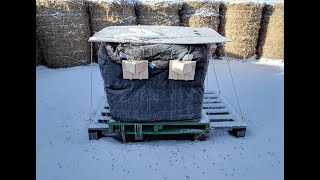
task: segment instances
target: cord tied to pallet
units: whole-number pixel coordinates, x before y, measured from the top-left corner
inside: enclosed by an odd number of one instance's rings
[[[232,75],[230,66],[229,62],[229,58],[226,51],[224,43],[222,43],[222,45],[224,52],[227,62],[229,72],[232,82],[233,88],[236,98],[236,99],[240,113],[242,121],[244,121],[244,117],[242,113],[241,107],[239,101],[237,93],[234,82],[234,79]]]

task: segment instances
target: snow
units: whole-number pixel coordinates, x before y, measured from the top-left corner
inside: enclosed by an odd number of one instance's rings
[[[136,4],[151,5],[168,5],[166,6],[173,5],[183,5],[181,4],[185,1],[183,0],[133,0]]]
[[[284,3],[284,0],[218,0],[218,1],[226,3],[228,2],[229,3],[248,3],[246,2],[257,3],[261,4],[265,3],[267,4],[274,3]]]
[[[190,1],[207,2],[212,2],[235,3],[245,3],[249,2],[262,4],[265,3],[269,4],[270,3],[284,3],[284,0],[132,0],[135,2],[139,4],[155,5],[160,4],[170,5],[177,4],[182,4],[183,2]]]
[[[223,180],[236,179],[255,180],[284,179],[284,122],[283,81],[284,67],[283,63],[273,64],[266,61],[237,61],[231,60],[230,64],[243,114],[248,127],[246,136],[242,138],[233,137],[223,130],[216,130],[216,135],[208,137],[207,141],[190,141],[186,140],[172,141],[155,141],[123,144],[112,138],[108,137],[97,140],[88,141],[88,134],[90,102],[90,66],[83,66],[60,69],[50,69],[39,65],[36,70],[36,175],[38,180],[86,180],[90,179],[103,180],[131,179],[178,180],[215,179]],[[221,90],[223,96],[235,110],[239,112],[236,102],[225,60],[215,60],[210,62],[209,80],[205,82],[207,91],[217,90],[213,70],[214,65],[216,69]],[[103,84],[97,63],[92,65],[93,82],[93,106],[98,103],[99,98],[104,95]]]
[[[181,26],[161,26],[141,25],[138,26],[110,26],[103,29],[96,33],[91,37],[90,36],[89,41],[94,42],[114,42],[131,43],[153,44],[157,43],[166,44],[208,44],[215,43],[228,42],[232,40],[222,36],[214,30],[210,28],[183,27]]]
[[[133,0],[86,0],[84,1],[93,2],[102,2],[113,3],[120,4],[124,2],[128,3],[129,4],[134,4],[135,1]]]

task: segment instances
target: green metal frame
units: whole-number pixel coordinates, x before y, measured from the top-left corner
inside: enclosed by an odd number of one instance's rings
[[[150,135],[171,134],[194,134],[209,133],[210,122],[205,123],[188,121],[170,122],[158,122],[138,123],[120,122],[114,121],[112,121],[108,123],[109,127],[109,133],[121,133],[121,126],[123,126],[123,133],[126,134],[135,134],[134,125],[137,124],[141,124],[142,126],[142,134],[146,135]]]

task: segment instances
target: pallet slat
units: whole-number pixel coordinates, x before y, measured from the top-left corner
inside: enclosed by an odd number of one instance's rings
[[[204,98],[206,99],[213,98],[218,98],[218,95],[216,94],[204,94]]]
[[[218,129],[221,128],[227,128],[231,129],[236,128],[246,128],[246,123],[242,122],[244,121],[238,120],[234,120],[236,121],[230,121],[216,122],[212,122],[211,121],[210,126]]]
[[[208,115],[208,116],[210,120],[211,122],[211,120],[220,119],[226,119],[231,120],[234,118],[229,114],[227,115]]]
[[[227,109],[229,108],[227,108],[223,107],[225,108],[211,109],[205,109],[205,111],[207,114],[210,113],[225,113],[230,114],[229,110]]]
[[[206,103],[208,104],[203,104],[203,109],[210,109],[211,108],[212,109],[217,108],[221,108],[221,107],[225,108],[226,106],[222,103],[210,103],[212,104]]]

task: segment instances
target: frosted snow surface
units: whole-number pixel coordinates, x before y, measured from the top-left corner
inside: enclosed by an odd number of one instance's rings
[[[137,3],[150,5],[163,4],[169,5],[178,4],[182,4],[182,3],[187,1],[204,2],[221,2],[238,3],[244,3],[248,2],[257,3],[284,3],[284,0],[132,0]]]
[[[249,2],[262,4],[263,3],[268,3],[266,4],[273,3],[284,3],[284,0],[218,0],[221,2],[237,3],[242,3]]]
[[[103,29],[96,33],[91,37],[90,36],[89,41],[96,42],[111,42],[134,43],[141,43],[150,44],[154,43],[171,44],[202,44],[217,43],[228,42],[232,40],[222,36],[214,30],[210,28],[183,27],[181,26],[158,26],[140,25],[138,26],[110,26]]]
[[[83,0],[86,1],[91,2],[89,1],[94,2],[102,2],[115,3],[120,4],[124,2],[125,2],[129,4],[134,4],[135,1],[133,0]]]

